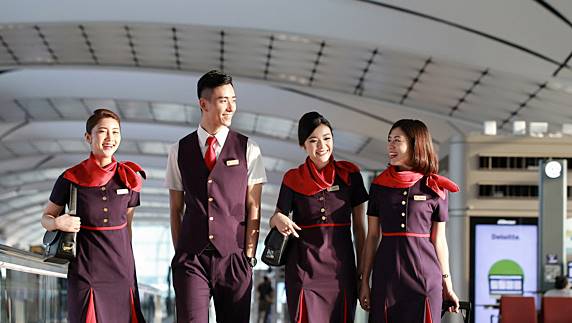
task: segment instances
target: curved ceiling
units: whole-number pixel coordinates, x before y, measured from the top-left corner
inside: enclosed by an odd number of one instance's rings
[[[162,184],[168,146],[197,126],[199,118],[195,90],[197,77],[210,68],[222,69],[234,75],[240,107],[232,126],[260,143],[269,177],[263,196],[263,224],[272,212],[283,171],[302,161],[305,155],[296,142],[296,121],[302,113],[316,109],[328,117],[335,127],[336,155],[372,170],[383,168],[386,161],[383,140],[391,124],[401,118],[420,118],[429,125],[438,148],[453,134],[478,131],[484,120],[497,120],[500,131],[508,131],[513,120],[548,121],[552,132],[558,132],[563,123],[572,122],[569,104],[572,94],[572,75],[569,61],[572,49],[567,40],[571,31],[572,5],[562,1],[483,1],[475,2],[441,1],[431,4],[420,1],[294,1],[284,2],[252,1],[247,4],[230,1],[209,1],[196,8],[185,1],[140,2],[103,0],[87,5],[68,0],[55,4],[42,1],[0,3],[0,202],[0,241],[25,244],[39,242],[39,213],[49,194],[53,181],[65,168],[83,159],[88,150],[81,138],[85,119],[94,108],[107,106],[122,115],[124,139],[118,157],[140,162],[149,172],[137,218],[145,224],[167,223],[168,195]]]

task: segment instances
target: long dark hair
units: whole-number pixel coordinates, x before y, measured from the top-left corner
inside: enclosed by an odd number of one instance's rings
[[[432,137],[426,125],[421,120],[405,119],[400,119],[391,126],[390,133],[394,128],[399,128],[404,132],[407,137],[408,143],[411,149],[411,166],[414,171],[421,173],[425,175],[434,174],[438,173],[439,167],[439,162],[432,143]]]

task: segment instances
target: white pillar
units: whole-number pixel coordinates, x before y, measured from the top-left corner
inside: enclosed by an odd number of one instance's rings
[[[469,161],[465,152],[466,145],[464,136],[460,134],[456,134],[450,139],[449,156],[449,177],[460,186],[460,192],[449,194],[449,221],[447,227],[447,238],[449,249],[450,267],[453,284],[455,291],[461,300],[469,300],[469,237],[470,233],[469,226],[469,220],[467,214],[467,202],[468,188],[466,184],[466,177]]]

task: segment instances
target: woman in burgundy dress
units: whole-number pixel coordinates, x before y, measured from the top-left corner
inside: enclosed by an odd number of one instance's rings
[[[69,232],[76,232],[77,257],[68,265],[68,318],[70,323],[108,323],[127,322],[145,323],[140,309],[131,241],[131,224],[135,207],[139,205],[139,198],[142,182],[137,172],[144,176],[142,169],[136,164],[131,162],[117,162],[113,156],[121,141],[119,117],[112,111],[105,109],[97,109],[87,121],[85,139],[92,149],[89,158],[67,170],[57,179],[42,218],[42,224],[48,231],[59,230]],[[64,213],[64,207],[68,203],[71,185],[77,186],[77,217]]]
[[[308,154],[306,161],[297,168],[290,170],[285,174],[279,195],[276,212],[270,220],[271,227],[275,227],[285,235],[291,234],[298,239],[291,239],[287,257],[285,283],[291,322],[353,322],[357,297],[357,280],[356,261],[351,229],[353,224],[356,254],[359,258],[365,234],[363,224],[365,216],[365,202],[368,198],[358,166],[351,163],[333,160],[333,136],[330,123],[317,112],[308,112],[299,121],[298,135],[299,143]],[[292,219],[288,217],[292,212]]]
[[[363,308],[370,311],[370,322],[380,322],[420,323],[439,322],[443,297],[455,303],[449,310],[457,312],[458,308],[458,299],[453,290],[449,269],[448,250],[445,233],[445,222],[448,218],[448,191],[457,192],[458,186],[448,179],[438,175],[438,159],[433,149],[431,136],[425,124],[417,120],[404,119],[398,121],[392,126],[388,138],[389,167],[373,181],[370,191],[370,198],[368,208],[368,231],[364,252],[363,277],[360,289],[360,302]],[[368,279],[373,265],[373,271],[371,293]]]

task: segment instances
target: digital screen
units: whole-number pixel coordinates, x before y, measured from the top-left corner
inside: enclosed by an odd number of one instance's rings
[[[471,297],[475,305],[474,318],[476,323],[498,323],[498,303],[501,295],[534,295],[537,288],[537,272],[538,230],[536,219],[504,218],[479,218],[471,217]]]

